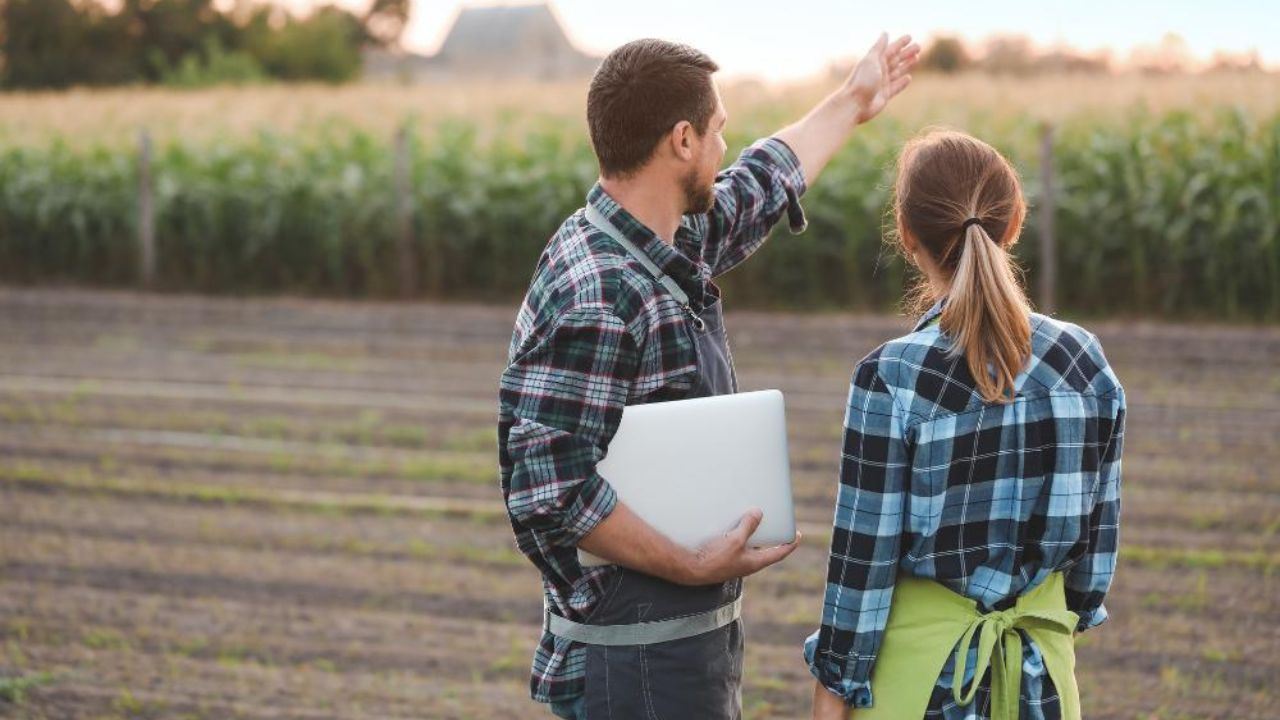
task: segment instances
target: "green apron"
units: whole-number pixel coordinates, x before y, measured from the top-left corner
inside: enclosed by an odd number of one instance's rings
[[[854,717],[860,720],[875,718],[894,720],[924,717],[933,690],[950,654],[955,651],[953,692],[958,705],[970,704],[989,665],[992,669],[991,720],[1018,720],[1023,651],[1020,629],[1040,648],[1047,672],[1058,690],[1063,720],[1080,720],[1081,712],[1075,675],[1074,634],[1079,615],[1066,609],[1063,573],[1055,572],[1037,587],[1018,598],[1013,608],[984,614],[978,611],[976,602],[949,589],[936,581],[906,577],[898,578],[881,647],[870,676],[875,706],[856,710]],[[975,632],[979,638],[975,676],[967,691],[963,688],[970,645]]]

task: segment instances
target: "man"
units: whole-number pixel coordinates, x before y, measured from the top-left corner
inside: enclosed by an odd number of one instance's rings
[[[801,120],[746,149],[736,164],[717,175],[727,147],[721,135],[728,119],[712,76],[718,66],[690,46],[644,39],[622,46],[605,58],[591,82],[587,102],[588,125],[601,174],[583,209],[569,217],[546,246],[518,315],[500,390],[499,447],[503,491],[518,546],[542,572],[546,615],[543,635],[533,660],[531,695],[563,718],[739,718],[744,634],[739,614],[742,578],[786,557],[797,545],[753,549],[747,542],[762,517],[755,510],[724,536],[694,551],[677,546],[627,509],[596,469],[620,423],[623,406],[736,392],[736,380],[721,320],[720,289],[711,281],[752,255],[784,213],[794,233],[806,225],[798,199],[856,127],[877,115],[908,83],[920,50],[907,36],[890,43],[883,34],[845,82]],[[617,564],[585,569],[576,560],[578,547]],[[684,631],[657,636],[652,630],[674,625]]]

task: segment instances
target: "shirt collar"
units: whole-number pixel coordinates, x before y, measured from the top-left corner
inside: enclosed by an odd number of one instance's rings
[[[666,243],[655,233],[626,210],[604,190],[598,181],[588,193],[587,202],[592,205],[620,231],[622,235],[648,256],[662,273],[673,278],[693,296],[700,285],[699,280],[703,274],[698,264],[675,247]],[[677,233],[677,240],[682,240],[681,233],[687,233],[688,229],[682,225]]]
[[[926,327],[941,315],[941,313],[947,302],[947,297],[943,297],[934,303],[919,319],[914,327],[913,332],[918,332]]]

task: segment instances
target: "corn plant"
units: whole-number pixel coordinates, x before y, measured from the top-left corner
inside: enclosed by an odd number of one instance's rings
[[[1078,117],[1060,124],[1054,149],[1059,309],[1077,313],[1280,320],[1280,115],[1265,116],[1227,109],[1215,115],[1134,111],[1121,119]],[[189,142],[166,140],[157,147],[152,165],[159,287],[166,290],[214,293],[286,293],[362,297],[391,297],[397,290],[395,151],[391,137],[341,124],[290,134],[264,132]],[[540,252],[562,219],[580,205],[597,172],[582,127],[553,117],[521,121],[510,115],[484,127],[453,120],[417,129],[408,148],[415,262],[422,296],[508,302],[520,297]],[[896,152],[917,128],[886,118],[858,130],[804,197],[810,230],[796,237],[780,227],[758,256],[723,279],[735,306],[885,310],[897,305],[908,271],[884,236]],[[138,281],[138,165],[134,151],[118,145],[76,146],[57,140],[0,148],[0,280],[13,283],[67,282],[128,287]],[[974,116],[965,128],[1001,148],[1022,171],[1032,208],[1018,253],[1033,283],[1040,269],[1038,124],[1026,116]],[[735,153],[769,121],[748,117],[736,120]]]

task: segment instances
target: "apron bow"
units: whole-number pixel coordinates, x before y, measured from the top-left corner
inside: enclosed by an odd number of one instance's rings
[[[1066,610],[1025,610],[1016,607],[981,615],[971,621],[955,651],[955,670],[952,688],[954,698],[961,707],[972,702],[981,680],[990,666],[992,672],[992,720],[1017,720],[1019,713],[1021,670],[1023,647],[1021,629],[1034,628],[1071,635],[1077,625],[1078,615]],[[966,691],[963,684],[968,664],[968,651],[975,633],[979,634],[977,660],[973,679]]]

